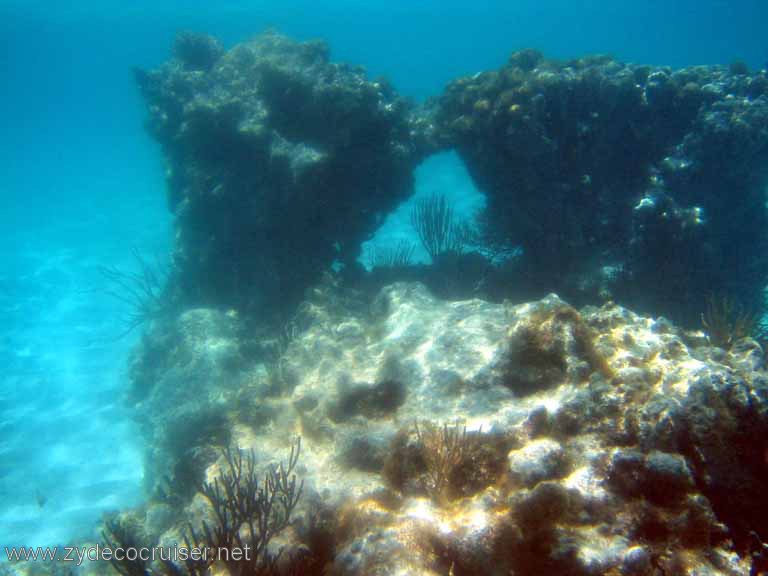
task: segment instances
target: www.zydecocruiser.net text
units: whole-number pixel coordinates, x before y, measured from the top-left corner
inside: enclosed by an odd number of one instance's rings
[[[251,560],[252,547],[247,545],[241,548],[171,547],[135,548],[110,547],[98,545],[83,547],[4,547],[6,560],[13,562],[70,562],[79,566],[87,561],[137,561],[152,562],[156,561],[175,562],[219,560],[224,561]]]

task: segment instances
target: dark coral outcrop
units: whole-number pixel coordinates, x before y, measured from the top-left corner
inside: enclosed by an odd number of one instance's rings
[[[353,266],[363,241],[370,238],[387,213],[412,191],[414,165],[429,152],[456,147],[488,201],[480,247],[523,247],[514,276],[514,295],[539,298],[552,290],[578,304],[613,298],[648,313],[669,315],[682,322],[697,322],[709,294],[727,295],[752,310],[762,306],[760,286],[768,277],[768,217],[764,206],[768,159],[768,77],[713,65],[680,69],[624,64],[600,55],[560,63],[531,50],[514,53],[503,68],[452,81],[440,97],[417,109],[398,96],[386,82],[369,80],[361,68],[329,61],[328,47],[322,42],[298,43],[271,32],[226,51],[211,37],[186,33],[178,37],[171,60],[155,71],[136,73],[149,108],[149,130],[162,145],[168,166],[168,199],[178,221],[172,294],[187,305],[225,306],[278,318],[290,314],[308,287],[334,263]],[[487,264],[471,282],[494,283]]]
[[[434,137],[439,146],[455,146],[488,199],[486,222],[489,236],[524,248],[520,276],[534,295],[553,291],[580,302],[598,295],[618,297],[641,308],[687,320],[697,319],[707,293],[728,293],[753,306],[760,302],[760,284],[768,275],[764,197],[768,151],[768,79],[765,73],[737,74],[724,67],[696,67],[679,70],[622,64],[608,57],[590,57],[564,62],[545,59],[540,53],[531,50],[514,53],[503,68],[454,81],[433,104]]]
[[[385,81],[369,81],[362,68],[330,62],[327,44],[320,42],[299,43],[269,32],[225,52],[214,39],[185,32],[177,39],[173,58],[155,71],[135,73],[148,107],[150,133],[161,143],[166,161],[169,204],[176,217],[175,291],[185,304],[221,305],[273,316],[293,306],[320,273],[335,261],[348,264],[357,258],[361,243],[373,233],[385,214],[412,191],[412,170],[418,157],[407,102],[397,96]]]

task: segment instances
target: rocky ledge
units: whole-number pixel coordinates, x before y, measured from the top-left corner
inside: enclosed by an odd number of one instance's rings
[[[270,550],[285,549],[274,569],[279,573],[351,575],[440,574],[749,574],[752,545],[768,532],[767,472],[768,383],[761,346],[746,338],[727,351],[709,346],[701,332],[683,332],[663,319],[643,318],[613,303],[577,310],[554,295],[525,304],[437,300],[419,283],[395,283],[370,300],[328,282],[311,292],[269,362],[250,361],[255,351],[235,314],[196,309],[148,332],[133,365],[134,396],[151,447],[146,465],[153,496],[146,506],[129,514],[148,543],[181,544],[215,520],[209,497],[200,492],[228,469],[222,450],[252,455],[257,470],[285,458],[299,436],[302,450],[293,472],[304,486],[288,525],[270,541]]]

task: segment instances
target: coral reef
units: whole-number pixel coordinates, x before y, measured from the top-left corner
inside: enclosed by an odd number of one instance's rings
[[[764,72],[749,74],[715,66],[680,69],[632,65],[599,56],[561,62],[547,59],[534,50],[515,52],[501,69],[453,81],[432,106],[436,146],[456,147],[488,201],[486,220],[488,236],[523,248],[520,277],[535,298],[551,290],[572,300],[584,302],[597,296],[619,298],[635,307],[695,324],[710,292],[729,294],[754,309],[762,305],[761,287],[768,275],[763,188],[768,180],[768,78]]]
[[[147,103],[149,132],[161,143],[167,163],[168,202],[176,217],[177,236],[171,292],[187,305],[232,307],[278,321],[284,320],[308,287],[335,261],[351,265],[359,254],[360,245],[381,222],[382,216],[412,191],[412,170],[421,155],[412,134],[410,107],[383,81],[368,81],[362,68],[329,62],[328,47],[322,42],[297,43],[275,33],[266,33],[225,52],[214,39],[185,32],[175,41],[174,58],[155,71],[136,70],[136,77]]]
[[[294,468],[305,484],[292,519],[275,541],[288,552],[274,567],[277,573],[357,574],[539,574],[749,573],[753,539],[768,534],[768,512],[763,495],[768,486],[765,456],[768,427],[768,381],[759,344],[746,337],[727,350],[711,347],[702,332],[683,332],[666,321],[640,317],[614,304],[576,310],[554,295],[527,304],[497,304],[476,300],[449,302],[436,299],[420,284],[400,283],[386,288],[373,300],[331,284],[317,286],[295,319],[300,328],[284,349],[285,384],[267,393],[270,378],[261,361],[244,359],[232,374],[248,375],[252,383],[236,402],[190,405],[209,420],[215,411],[224,433],[216,437],[187,436],[186,451],[173,456],[178,462],[215,449],[253,450],[253,466],[264,466],[287,448],[286,438],[302,435],[302,459]],[[184,327],[200,346],[170,356],[165,371],[168,389],[185,386],[188,366],[215,365],[225,342],[208,334],[210,326],[201,322]],[[188,495],[149,503],[146,513],[172,502],[177,518],[206,519],[207,499],[175,483],[168,488]],[[215,456],[200,463],[200,477],[213,486],[233,472]],[[206,380],[210,396],[228,397],[232,385],[223,378]],[[162,542],[177,542],[186,525],[180,519],[157,537]],[[173,458],[157,448],[148,454],[151,469]],[[165,429],[160,410],[147,428]],[[159,396],[149,396],[145,403],[159,403]],[[209,310],[194,313],[215,318]]]
[[[217,458],[216,447],[226,443],[230,433],[225,419],[226,409],[235,407],[241,397],[254,393],[254,377],[246,368],[242,351],[243,343],[238,339],[239,324],[236,316],[209,309],[192,309],[166,321],[155,323],[134,352],[130,368],[131,384],[128,397],[134,404],[134,413],[146,441],[145,484],[151,494],[160,490],[178,494],[182,485],[193,491],[201,483],[205,467]]]
[[[451,206],[437,197],[420,203],[413,219],[425,247],[455,279],[457,297],[472,294],[464,287],[482,285],[492,299],[516,296],[534,300],[552,291],[578,305],[611,299],[652,314],[663,314],[690,327],[697,323],[710,293],[722,294],[756,311],[763,307],[760,285],[768,279],[768,222],[762,193],[768,178],[768,76],[716,65],[680,69],[624,64],[600,55],[560,63],[531,50],[514,53],[503,68],[452,81],[441,96],[423,107],[413,107],[384,82],[368,80],[361,68],[329,62],[327,46],[320,42],[297,43],[271,32],[226,51],[210,37],[185,32],[176,40],[173,59],[154,71],[135,74],[149,107],[148,129],[162,145],[168,166],[168,201],[176,216],[177,235],[170,295],[185,305],[233,308],[277,325],[289,318],[306,290],[332,265],[355,271],[361,243],[373,234],[385,215],[411,192],[414,166],[430,152],[455,147],[488,200],[479,245],[461,255],[469,230],[452,222]],[[487,254],[516,252],[514,275],[499,274]],[[406,252],[390,258],[407,263]],[[437,287],[424,272],[419,279]]]
[[[216,548],[252,542],[263,554],[252,564],[164,566],[175,573],[374,574],[622,574],[748,574],[764,564],[768,522],[768,377],[762,345],[753,339],[757,317],[707,298],[713,293],[744,310],[760,310],[767,272],[764,191],[768,153],[768,78],[737,66],[677,70],[622,64],[604,56],[557,63],[534,51],[516,52],[502,69],[453,81],[441,97],[417,109],[398,97],[385,82],[368,80],[361,69],[330,62],[324,43],[297,43],[271,32],[226,51],[213,38],[184,32],[176,42],[173,59],[153,72],[136,72],[149,109],[149,126],[168,160],[168,201],[176,216],[177,236],[171,277],[160,298],[169,313],[153,319],[132,359],[130,395],[146,444],[147,505],[130,515],[142,525],[142,538],[163,545],[205,543]],[[447,198],[436,195],[416,206],[412,222],[433,263],[414,267],[412,244],[377,251],[370,274],[355,264],[361,245],[412,187],[412,168],[426,153],[455,146],[489,201],[478,232],[456,222]],[[293,451],[285,469],[271,465],[297,435],[302,438],[302,459]],[[283,513],[258,512],[271,495],[282,502]],[[107,524],[105,535],[115,541],[129,537],[118,524]],[[703,321],[708,334],[678,328],[660,314],[691,327]],[[646,318],[614,302],[631,303]],[[125,574],[147,567],[117,566]]]

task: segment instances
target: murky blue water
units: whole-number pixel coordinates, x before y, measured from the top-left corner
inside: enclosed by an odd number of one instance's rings
[[[659,0],[404,1],[268,2],[71,2],[17,0],[0,3],[0,360],[0,546],[56,544],[91,532],[102,511],[124,507],[141,500],[141,441],[120,398],[126,382],[127,355],[139,332],[118,340],[126,307],[106,294],[98,266],[133,267],[132,247],[146,254],[167,254],[172,239],[171,220],[165,205],[161,153],[143,132],[143,106],[129,70],[133,66],[154,67],[167,58],[174,33],[183,28],[212,33],[229,46],[271,26],[300,40],[321,37],[329,41],[334,59],[365,65],[372,76],[386,75],[400,92],[419,100],[435,94],[452,78],[499,66],[512,50],[533,46],[553,57],[575,57],[592,52],[608,53],[628,61],[677,66],[744,60],[752,69],[764,66],[768,58],[764,27],[768,19],[768,3],[763,1]],[[455,154],[446,154],[429,160],[417,173],[418,193],[446,192],[466,214],[483,203]],[[391,216],[374,242],[397,242],[408,230],[407,208]]]

